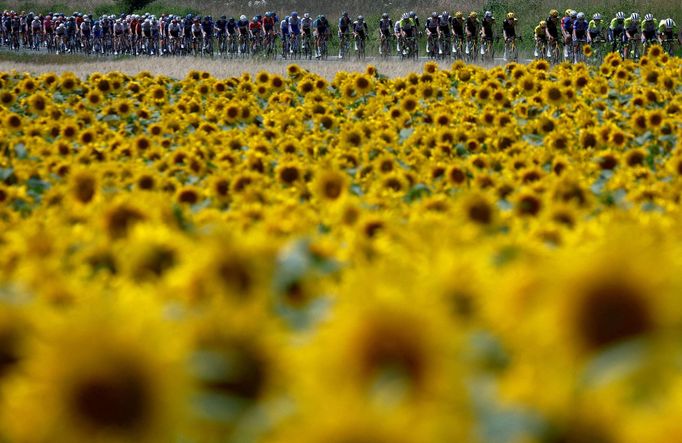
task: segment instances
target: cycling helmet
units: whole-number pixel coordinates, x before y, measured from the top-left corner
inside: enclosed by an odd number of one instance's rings
[[[349,13],[346,11],[345,10],[342,14],[343,17],[348,17]]]
[[[308,13],[304,13],[304,18],[308,19],[309,17],[310,19],[310,14]]]
[[[222,17],[221,15],[221,20],[227,20],[227,16],[223,15]]]
[[[653,15],[651,13],[647,13],[644,18],[645,21],[653,21],[654,19]]]
[[[550,11],[550,17],[557,18],[559,14],[558,10],[554,9]]]
[[[446,20],[450,19],[449,18],[449,15],[447,11],[443,11],[441,15],[439,16]]]
[[[410,14],[410,18],[415,18],[416,16],[416,12],[412,11],[410,11],[409,16]]]
[[[245,15],[241,15],[240,18],[240,20],[247,20],[247,17]]]
[[[471,18],[477,18],[477,13],[476,11],[472,11],[469,16]]]
[[[433,18],[437,18],[438,16],[437,12],[433,11],[435,12],[432,12],[431,17]]]
[[[492,18],[493,15],[491,11],[486,11],[484,15],[485,18]]]
[[[546,21],[543,20],[542,22],[541,20],[539,24],[541,28],[546,28],[547,25]]]
[[[513,12],[509,12],[507,15],[507,19],[510,19],[511,20],[515,18],[515,14]]]
[[[388,19],[389,17],[390,16],[386,13],[383,13],[382,15],[382,19]]]
[[[402,19],[405,20],[409,19],[409,13],[405,13],[402,15]]]
[[[295,18],[298,17],[298,13],[295,11],[293,11],[290,15],[290,16]]]
[[[625,18],[624,12],[617,12],[616,17],[617,20],[624,20]]]
[[[577,15],[577,19],[580,20],[584,20],[585,18],[585,14],[583,12],[579,12]]]
[[[99,21],[95,21],[94,24],[95,28],[96,27],[100,26],[100,22]]]
[[[578,15],[577,11],[573,10],[572,9],[570,16],[570,17],[575,19],[576,17],[577,19],[577,13]]]
[[[570,16],[572,11],[571,9],[567,9],[566,11],[565,9],[565,16]]]
[[[639,21],[640,19],[640,15],[638,13],[634,12],[633,12],[630,17],[632,21]]]
[[[461,11],[457,11],[455,14],[455,17],[459,19],[463,18],[463,13]]]
[[[665,20],[665,27],[668,29],[672,29],[674,26],[674,21],[670,18],[669,18]]]
[[[593,16],[593,20],[598,21],[602,19],[601,14],[599,13],[595,13]]]
[[[360,17],[359,15],[357,19],[360,23],[361,22],[365,19],[364,18],[361,14]]]

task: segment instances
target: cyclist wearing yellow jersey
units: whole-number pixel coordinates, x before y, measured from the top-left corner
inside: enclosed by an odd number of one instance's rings
[[[602,22],[602,17],[600,13],[595,13],[590,21],[588,25],[588,42],[598,42],[604,40],[604,26]]]
[[[677,28],[676,24],[672,18],[666,18],[668,19],[661,20],[658,27],[658,32],[660,36],[661,40],[674,40]]]
[[[622,43],[625,37],[624,33],[625,29],[625,16],[623,12],[617,12],[616,16],[611,20],[609,27],[607,36],[609,41],[612,42],[612,51],[616,51],[618,43]]]
[[[550,56],[550,52],[548,44],[547,22],[543,20],[539,22],[538,26],[535,27],[534,32],[535,47],[534,54],[535,58],[543,57],[542,51],[546,49],[548,58]]]
[[[641,27],[642,42],[647,43],[658,42],[660,45],[661,40],[658,34],[658,28],[657,23],[654,17],[651,13],[647,13],[644,17]]]
[[[624,24],[626,39],[629,40],[635,40],[639,38],[641,29],[640,18],[639,13],[633,12],[629,18],[625,19]]]
[[[674,52],[675,46],[675,36],[677,32],[677,28],[676,24],[672,18],[668,18],[660,21],[658,30],[659,42],[660,40],[664,48],[671,56]],[[678,41],[682,46],[682,32],[678,37]]]

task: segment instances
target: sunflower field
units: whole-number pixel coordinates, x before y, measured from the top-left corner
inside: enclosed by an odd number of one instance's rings
[[[285,76],[262,72],[223,79],[192,70],[183,81],[149,74],[94,73],[85,79],[69,74],[0,73],[0,442],[300,442],[304,443],[533,442],[668,443],[682,439],[682,61],[653,49],[636,64],[611,54],[600,67],[564,64],[551,68],[544,61],[487,68],[455,63],[447,69],[426,62],[422,72],[391,79],[368,66],[365,72],[339,72],[332,81],[291,64]]]

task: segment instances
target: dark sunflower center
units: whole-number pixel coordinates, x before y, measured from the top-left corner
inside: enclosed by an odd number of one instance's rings
[[[151,404],[148,391],[140,374],[127,370],[112,374],[102,375],[82,380],[75,388],[72,399],[74,410],[78,417],[93,427],[103,429],[108,429],[126,433],[137,431],[143,426],[149,417]]]
[[[631,287],[622,282],[601,282],[588,290],[578,312],[578,327],[585,343],[592,349],[599,349],[649,332],[653,327],[653,320],[644,296]]]

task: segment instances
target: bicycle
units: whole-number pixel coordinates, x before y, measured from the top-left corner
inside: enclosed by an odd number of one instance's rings
[[[301,53],[303,57],[304,58],[310,60],[312,59],[313,52],[312,51],[312,38],[311,34],[307,33],[304,33],[301,45]]]
[[[442,59],[449,59],[452,54],[452,43],[450,34],[441,33],[439,40],[439,57]]]
[[[350,37],[349,33],[341,33],[339,36],[339,58],[345,58],[349,51],[350,47]]]
[[[328,41],[329,35],[325,34],[319,37],[318,50],[318,58],[325,60],[327,60],[328,56]]]
[[[381,32],[380,33],[380,56],[385,59],[391,56],[391,44],[389,36]]]
[[[227,37],[225,32],[221,31],[218,34],[218,49],[219,55],[223,57],[226,55],[227,51]]]
[[[604,41],[601,37],[597,37],[592,39],[591,45],[593,52],[593,54],[589,61],[592,64],[599,67],[602,63],[605,56],[605,50]]]
[[[455,59],[460,60],[464,60],[465,52],[465,38],[457,35],[456,34],[453,46],[453,51],[452,51]]]
[[[366,56],[366,40],[365,36],[360,34],[356,34],[355,37],[355,42],[356,56],[358,60],[364,60]]]
[[[518,52],[517,37],[510,37],[505,40],[505,61],[518,62],[518,56],[519,56]]]
[[[665,53],[672,57],[674,55],[676,43],[675,40],[671,39],[663,39],[661,45]]]
[[[417,39],[415,35],[411,35],[403,37],[403,42],[401,46],[403,49],[401,55],[401,59],[411,59],[418,60],[418,46]]]
[[[268,58],[275,58],[277,54],[276,55],[276,50],[275,35],[271,33],[267,33],[265,36],[263,45],[264,49],[265,56]]]
[[[465,61],[468,63],[475,63],[478,58],[479,46],[479,42],[478,38],[472,36],[467,39],[466,47],[465,52]]]
[[[492,38],[483,38],[481,49],[481,57],[482,61],[487,62],[485,61],[492,63],[494,60],[494,46]]]
[[[429,57],[431,58],[435,58],[437,57],[438,49],[438,38],[437,33],[433,32],[435,33],[430,33],[427,38],[427,42],[426,51]]]
[[[623,47],[623,51],[622,56],[623,60],[630,58],[635,61],[639,60],[642,52],[642,47],[640,37],[639,35],[635,35],[627,41]]]
[[[583,63],[587,62],[586,61],[586,57],[584,51],[585,45],[587,44],[586,40],[575,40],[573,43],[573,64]]]
[[[214,55],[214,45],[213,36],[211,35],[205,34],[201,52],[202,56],[207,56],[212,58]]]
[[[556,65],[561,63],[561,49],[559,45],[559,41],[555,38],[549,40],[549,60],[552,65]]]

